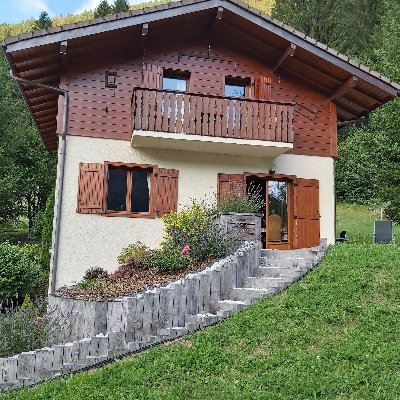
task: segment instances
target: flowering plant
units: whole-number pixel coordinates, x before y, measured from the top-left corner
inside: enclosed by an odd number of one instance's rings
[[[189,256],[195,262],[200,262],[225,256],[232,246],[232,242],[226,233],[221,230],[215,219],[215,208],[204,203],[193,203],[179,212],[172,212],[163,216],[162,218],[165,224],[165,242],[171,242],[182,249],[181,254]]]
[[[185,245],[181,252],[182,255],[185,255],[190,253],[190,246],[186,245]]]

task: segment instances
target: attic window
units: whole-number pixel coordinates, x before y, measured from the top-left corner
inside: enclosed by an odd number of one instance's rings
[[[164,70],[163,77],[163,89],[169,90],[180,91],[184,92],[187,91],[187,85],[190,74],[188,71],[180,71],[168,70]]]

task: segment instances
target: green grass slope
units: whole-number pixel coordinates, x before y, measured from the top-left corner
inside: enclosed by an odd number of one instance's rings
[[[350,243],[372,243],[373,238],[374,220],[380,220],[380,213],[374,213],[374,210],[359,205],[347,204],[337,204],[337,235],[344,230],[348,232]],[[396,235],[396,243],[400,244],[400,225],[394,225],[394,232]]]
[[[87,400],[130,399],[309,399],[384,399],[400,399],[399,327],[400,315],[400,248],[392,245],[350,244],[337,245],[331,249],[321,266],[280,295],[263,301],[217,325],[168,345],[158,346],[136,356],[124,359],[102,368],[42,384],[35,388],[5,395],[3,399],[83,399]]]

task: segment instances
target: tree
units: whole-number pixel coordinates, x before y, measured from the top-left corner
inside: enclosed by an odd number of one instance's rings
[[[50,27],[52,27],[52,21],[47,12],[46,11],[42,11],[39,17],[34,23],[34,28],[35,30],[42,29],[46,29]]]
[[[111,5],[109,4],[107,0],[102,0],[99,5],[95,8],[94,13],[94,17],[96,18],[105,16],[113,13],[113,9]]]
[[[128,0],[115,0],[114,3],[113,8],[113,12],[116,13],[126,12],[129,11],[129,4]]]
[[[35,216],[39,212],[44,210],[46,200],[54,184],[55,178],[56,154],[47,152],[23,102],[16,84],[9,76],[9,68],[4,55],[0,53],[0,223],[21,216],[27,217],[31,229]]]
[[[374,45],[379,38],[379,34],[377,31],[382,0],[327,0],[323,1],[317,0],[278,0],[272,12],[272,16],[294,27],[300,31],[341,52],[354,57],[365,57],[366,54],[370,55]]]

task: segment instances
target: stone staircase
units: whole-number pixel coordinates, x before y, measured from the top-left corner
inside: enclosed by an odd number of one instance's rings
[[[108,360],[147,348],[158,343],[176,339],[189,333],[214,324],[225,318],[245,309],[264,297],[272,296],[280,292],[314,268],[322,259],[326,252],[326,241],[318,247],[291,251],[261,250],[258,266],[248,265],[245,274],[241,268],[221,279],[214,292],[209,293],[215,289],[209,285],[208,294],[211,298],[201,303],[205,306],[196,314],[184,314],[184,318],[171,318],[167,324],[157,324],[146,319],[146,324],[150,326],[146,336],[143,332],[129,333],[122,331],[110,332],[24,353],[11,357],[0,359],[0,392],[32,385],[44,379],[48,379],[91,367],[99,364]],[[230,282],[243,282],[239,287],[232,287]],[[216,293],[215,301],[212,300],[212,293]],[[222,267],[217,267],[215,271],[219,273]],[[174,315],[173,308],[168,312]],[[179,307],[179,300],[174,307]],[[256,252],[253,261],[258,257]]]
[[[209,302],[209,309],[201,313],[195,315],[189,314],[185,315],[185,327],[173,327],[161,329],[157,332],[165,338],[178,337],[213,324],[242,310],[253,304],[262,298],[272,296],[282,291],[313,269],[322,259],[325,253],[319,246],[314,248],[294,250],[261,250],[261,255],[258,267],[253,268],[253,276],[244,278],[243,287],[233,288],[229,290],[228,296],[223,300]]]

